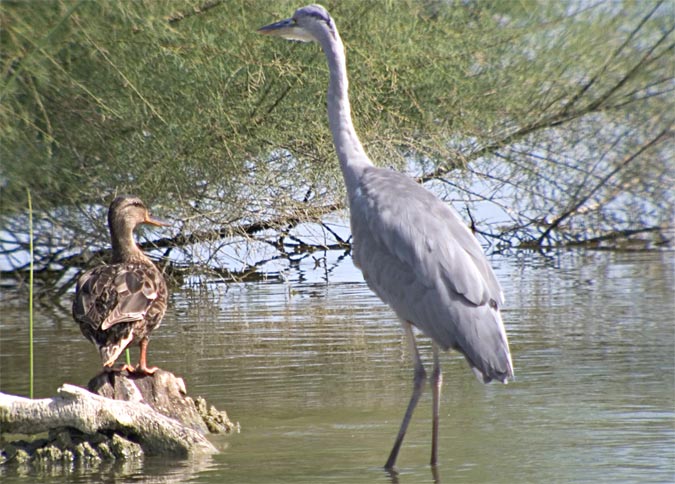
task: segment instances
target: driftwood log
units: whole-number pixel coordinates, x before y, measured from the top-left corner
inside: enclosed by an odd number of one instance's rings
[[[229,421],[226,414],[206,405],[204,399],[198,398],[196,402],[186,394],[183,380],[166,371],[159,370],[153,375],[139,377],[122,372],[103,372],[89,382],[89,390],[66,383],[59,388],[55,397],[35,400],[8,394],[0,393],[0,434],[17,434],[34,435],[46,432],[50,435],[39,447],[23,448],[27,454],[24,460],[56,453],[59,459],[76,459],[79,454],[96,454],[103,459],[135,458],[144,455],[167,455],[186,457],[197,454],[213,454],[217,449],[206,439],[205,434],[238,430],[238,426]],[[13,442],[10,451],[4,450],[4,461],[9,461],[18,453]]]
[[[144,402],[119,401],[93,394],[87,390],[73,385],[66,384],[59,388],[56,397],[36,400],[0,393],[0,427],[3,433],[25,434],[32,435],[62,428],[73,428],[85,434],[110,433],[118,433],[133,437],[146,454],[168,454],[186,456],[195,451],[215,452],[215,447],[199,432],[184,426],[179,422],[156,411]]]

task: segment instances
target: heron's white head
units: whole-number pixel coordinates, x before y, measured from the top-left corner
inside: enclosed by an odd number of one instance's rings
[[[290,40],[294,40],[306,42],[319,42],[320,33],[327,29],[333,33],[334,27],[333,21],[326,9],[322,6],[317,4],[312,4],[296,10],[292,17],[260,28],[258,32],[262,34],[277,36]]]

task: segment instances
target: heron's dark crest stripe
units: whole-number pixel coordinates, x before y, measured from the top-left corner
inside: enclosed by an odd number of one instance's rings
[[[324,7],[315,4],[306,7],[302,9],[302,13],[306,15],[320,20],[326,22],[329,27],[333,28],[333,23],[332,19]]]

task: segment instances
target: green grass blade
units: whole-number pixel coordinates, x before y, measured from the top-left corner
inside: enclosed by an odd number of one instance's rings
[[[28,213],[29,235],[29,255],[30,259],[29,264],[29,396],[32,400],[34,396],[34,364],[33,341],[33,287],[34,283],[33,279],[34,275],[34,270],[33,261],[34,257],[33,234],[33,225],[32,204],[30,191],[27,187]]]

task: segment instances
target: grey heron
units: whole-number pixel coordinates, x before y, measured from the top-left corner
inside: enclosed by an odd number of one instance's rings
[[[454,210],[406,175],[392,170],[374,166],[366,154],[353,126],[349,99],[345,50],[336,26],[326,9],[319,5],[310,5],[296,10],[292,17],[260,28],[257,32],[293,40],[319,42],[326,57],[330,75],[327,97],[328,120],[348,195],[353,246],[352,253],[354,264],[360,269],[367,284],[400,317],[414,363],[413,392],[385,468],[393,469],[408,426],[426,381],[426,373],[412,331],[413,325],[432,340],[433,368],[431,379],[433,393],[431,466],[438,463],[438,435],[440,394],[442,379],[438,350],[453,349],[463,354],[476,376],[485,383],[495,380],[505,383],[513,376],[513,367],[500,309],[504,301],[502,289],[477,240]]]
[[[139,198],[131,196],[119,196],[114,199],[109,208],[108,221],[112,244],[112,258],[110,264],[97,266],[83,273],[78,279],[72,309],[73,316],[84,336],[97,347],[105,370],[112,370],[117,359],[127,346],[135,340],[140,343],[140,362],[135,368],[124,365],[118,370],[126,370],[139,374],[153,374],[157,368],[147,366],[147,349],[150,333],[161,324],[167,306],[167,288],[164,276],[136,244],[133,237],[133,231],[140,224],[163,226],[168,224],[150,216],[145,205]]]

